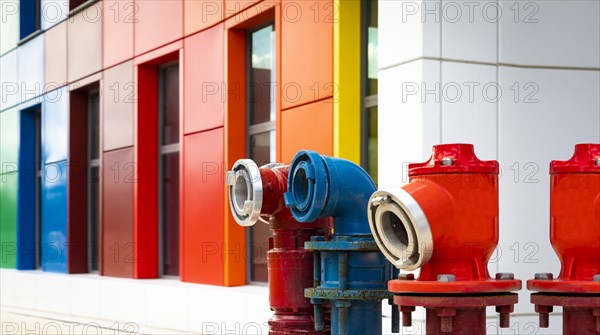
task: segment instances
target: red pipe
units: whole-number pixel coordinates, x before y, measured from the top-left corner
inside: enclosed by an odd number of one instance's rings
[[[269,224],[273,235],[269,241],[269,250],[267,254],[269,297],[271,309],[275,312],[273,316],[268,322],[271,335],[312,334],[329,334],[329,308],[324,308],[325,320],[323,330],[315,331],[314,308],[309,299],[304,297],[304,288],[313,287],[313,252],[304,248],[304,242],[309,241],[312,236],[324,236],[327,240],[331,234],[331,221],[324,218],[308,224],[300,223],[294,219],[289,209],[283,205],[283,195],[287,190],[288,165],[282,165],[270,164],[259,169],[262,192],[262,202],[260,209],[259,219]],[[246,179],[245,187],[249,190],[237,194],[251,194],[253,190],[250,181]],[[230,193],[230,204],[235,193],[235,183],[228,182],[233,189]],[[252,170],[245,176],[252,176]],[[257,198],[251,197],[255,203]],[[231,204],[233,212],[235,206]],[[248,226],[248,221],[243,224]],[[234,169],[238,166],[237,161]]]

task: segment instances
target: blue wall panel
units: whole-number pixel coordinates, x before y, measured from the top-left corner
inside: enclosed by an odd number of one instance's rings
[[[60,89],[47,93],[44,97],[42,117],[42,162],[45,164],[66,160],[68,157],[68,121],[69,99],[69,93],[66,86]]]
[[[36,197],[36,189],[35,142],[36,138],[35,133],[35,121],[36,107],[32,110],[25,110],[20,112],[20,137],[19,152],[18,199],[17,222],[17,269],[26,270],[36,268],[36,213],[35,209]]]
[[[67,249],[66,247],[67,237],[67,166],[66,161],[56,163],[46,164],[43,169],[42,192],[42,230],[41,237],[42,259],[42,269],[45,271],[67,273]]]

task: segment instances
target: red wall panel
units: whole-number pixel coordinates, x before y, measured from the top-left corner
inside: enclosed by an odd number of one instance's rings
[[[102,102],[104,119],[103,136],[103,142],[104,150],[111,150],[133,145],[133,118],[136,86],[133,80],[134,73],[133,61],[129,61],[118,65],[104,71]]]
[[[224,87],[224,44],[223,23],[212,28],[184,39],[184,59],[185,63],[184,82],[184,130],[186,134],[223,126],[225,102],[222,95]]]
[[[184,137],[183,155],[183,180],[181,184],[182,192],[183,210],[182,223],[180,232],[181,240],[181,265],[180,272],[182,281],[207,284],[224,285],[224,263],[222,258],[224,254],[224,199],[223,142],[223,127],[212,130]],[[238,267],[245,266],[242,244],[237,251],[237,257],[240,261]]]
[[[310,150],[314,150],[323,155],[333,155],[333,103],[329,100],[324,100],[287,110],[282,113],[282,162],[290,163],[297,151],[304,149]]]
[[[133,40],[135,18],[134,13],[136,12],[134,3],[130,0],[104,0],[103,13],[103,67],[106,68],[132,58],[133,57],[134,39]]]
[[[133,278],[133,266],[135,261],[133,231],[133,189],[135,178],[135,170],[133,162],[133,147],[103,153],[102,181],[103,189],[102,195],[103,199],[103,210],[101,232],[102,236],[101,249],[101,270],[103,275],[129,278]]]
[[[297,1],[284,6],[282,13],[282,109],[284,109],[333,96],[333,23],[334,3],[330,0],[319,0],[317,1]]]
[[[135,18],[136,19],[135,30],[135,54],[139,55],[145,52],[152,50],[181,38],[183,35],[183,0],[154,1],[142,0],[135,0],[136,9]]]
[[[206,0],[184,0],[184,32],[186,36],[211,26],[221,21],[224,17],[224,1]]]

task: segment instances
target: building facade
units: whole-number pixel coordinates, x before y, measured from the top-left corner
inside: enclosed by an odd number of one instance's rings
[[[94,320],[112,320],[144,327],[210,333],[264,332],[270,314],[265,283],[269,227],[240,228],[230,216],[223,175],[238,158],[251,157],[259,163],[290,161],[298,149],[309,149],[361,163],[381,187],[406,183],[406,163],[427,160],[435,143],[472,142],[480,159],[499,159],[503,173],[500,182],[500,244],[489,272],[514,272],[517,278],[530,279],[535,272],[557,272],[559,267],[548,237],[549,160],[570,158],[575,143],[600,142],[600,1],[495,1],[195,0],[2,0],[0,10],[0,181],[1,305]],[[526,289],[522,291],[512,328],[497,333],[527,333],[537,325]],[[560,330],[560,311],[552,315],[551,328],[537,332],[553,334]],[[422,323],[406,333],[420,334]],[[490,318],[490,330],[498,323]]]

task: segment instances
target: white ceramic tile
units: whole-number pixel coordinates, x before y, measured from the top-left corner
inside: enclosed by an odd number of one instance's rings
[[[500,183],[500,239],[501,255],[498,268],[503,272],[514,272],[516,277],[525,280],[533,277],[536,272],[551,272],[558,275],[559,263],[549,241],[549,179],[548,168],[551,160],[571,158],[576,143],[600,141],[600,96],[600,76],[598,72],[590,71],[531,69],[501,67],[499,77],[503,93],[499,107],[499,155],[502,172]],[[528,291],[522,290],[516,312],[531,312]]]
[[[441,53],[443,58],[495,63],[497,60],[497,54],[498,46],[497,42],[498,12],[498,2],[493,0],[459,1],[451,0],[442,0],[441,11],[442,33]]]
[[[42,34],[27,42],[17,48],[18,64],[18,76],[20,101],[25,101],[33,99],[42,95],[44,90],[44,35]]]
[[[41,310],[45,309],[62,314],[70,314],[69,289],[69,282],[67,274],[50,274],[42,276],[34,272],[35,280],[32,287],[28,287],[25,289],[34,290],[36,295],[36,308]]]
[[[72,314],[84,317],[96,317],[99,315],[100,285],[99,281],[100,277],[96,275],[88,275],[92,277],[87,279],[85,276],[69,276],[70,284],[70,309]]]
[[[17,72],[18,74],[17,57],[17,49],[15,49],[10,52],[5,54],[0,57],[0,111],[4,110],[17,105],[20,101],[20,93]]]
[[[379,1],[378,21],[379,27],[379,38],[378,55],[379,68],[385,68],[412,59],[424,57],[440,58],[440,0],[431,1]]]
[[[145,289],[142,283],[129,279],[122,279],[118,278],[114,279],[102,278],[100,282],[99,318],[124,322],[131,322],[139,324],[147,324],[146,311],[146,302]]]
[[[500,62],[505,63],[533,65],[560,66],[600,67],[600,0],[571,1],[561,0],[551,1],[501,1],[502,14],[500,22]]]
[[[69,10],[69,2],[64,0],[41,0],[41,11],[42,29],[45,30],[50,29],[51,27],[67,18]]]
[[[188,317],[187,311],[188,309],[188,296],[186,287],[152,285],[145,285],[146,304],[148,325],[155,327],[166,328],[170,328],[174,325],[186,325],[187,329]]]
[[[420,60],[380,71],[378,102],[379,123],[378,127],[379,137],[379,187],[402,185],[407,182],[406,169],[408,163],[424,161],[430,157],[432,146],[440,142],[440,65],[439,61]]]
[[[497,159],[497,107],[498,97],[497,92],[496,67],[494,66],[448,62],[443,62],[442,67],[441,106],[442,130],[442,143],[471,143],[475,145],[475,151],[479,159],[488,160]]]

